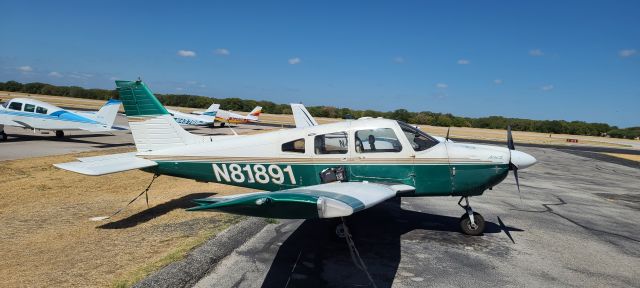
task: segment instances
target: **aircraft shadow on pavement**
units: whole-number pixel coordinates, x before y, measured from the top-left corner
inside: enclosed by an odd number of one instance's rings
[[[194,206],[193,200],[196,199],[209,197],[218,193],[194,193],[157,205],[123,219],[107,223],[95,228],[104,229],[119,229],[130,228],[149,221],[157,217],[168,213],[176,209],[186,209]]]
[[[406,210],[400,208],[400,199],[392,199],[386,202],[349,217],[346,220],[356,246],[377,287],[391,287],[400,263],[401,253],[401,236],[408,233],[409,240],[440,242],[450,245],[471,245],[479,241],[488,241],[483,238],[464,235],[459,230],[459,218]],[[353,264],[346,241],[335,236],[335,226],[340,221],[332,220],[306,220],[282,243],[261,287],[372,287],[365,273]],[[517,228],[507,227],[499,220],[499,224],[487,221],[485,234],[506,232],[511,237],[507,231],[524,231]]]

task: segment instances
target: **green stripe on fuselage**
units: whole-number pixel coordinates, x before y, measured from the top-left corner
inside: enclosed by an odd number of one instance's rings
[[[326,168],[343,166],[347,169],[348,181],[359,182],[363,181],[406,184],[416,188],[415,193],[402,196],[448,196],[452,195],[467,196],[481,195],[485,190],[500,183],[508,174],[508,166],[504,164],[437,164],[402,164],[398,165],[384,164],[358,164],[336,163],[332,164],[296,163],[235,163],[231,162],[217,163],[194,161],[158,161],[158,166],[147,169],[162,174],[208,182],[213,182],[268,191],[275,191],[321,184],[319,173]],[[268,170],[271,165],[279,167],[271,169],[282,171],[282,179],[268,174],[268,181],[257,181],[255,173],[257,166],[261,166]],[[223,177],[216,177],[213,166],[217,164],[220,171],[224,165],[229,173],[228,181]],[[233,178],[229,169],[232,164],[238,165],[243,175]],[[250,169],[253,175],[253,182],[247,173]],[[457,169],[454,177],[451,171],[452,167]],[[291,175],[285,171],[288,166],[291,170]]]

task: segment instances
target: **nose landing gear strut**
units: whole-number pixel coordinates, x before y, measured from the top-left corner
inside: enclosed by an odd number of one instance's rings
[[[462,196],[458,202],[458,205],[464,209],[467,212],[461,216],[460,221],[460,227],[463,233],[469,235],[474,236],[481,235],[485,228],[485,221],[481,214],[474,212],[472,208],[469,203],[467,196]],[[465,205],[460,204],[465,199]]]

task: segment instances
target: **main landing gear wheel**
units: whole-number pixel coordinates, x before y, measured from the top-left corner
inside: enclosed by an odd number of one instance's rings
[[[61,130],[57,130],[55,136],[58,138],[63,138],[64,136],[64,132]]]
[[[225,122],[221,122],[220,127],[224,127],[225,126]]]
[[[3,131],[1,132],[0,133],[0,138],[3,140],[1,141],[6,141],[7,139],[7,134]]]
[[[460,221],[460,227],[463,233],[468,235],[475,236],[481,235],[485,229],[485,221],[483,217],[478,213],[474,212],[468,201],[468,197],[464,196],[459,200],[458,205],[465,209],[466,213],[461,216]],[[461,203],[464,198],[466,205],[462,205]]]

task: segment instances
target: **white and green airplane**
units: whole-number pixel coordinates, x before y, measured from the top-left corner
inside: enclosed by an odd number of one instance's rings
[[[270,191],[200,199],[195,201],[198,205],[187,210],[211,210],[262,217],[297,219],[344,217],[371,207],[393,197],[414,197],[459,196],[465,212],[461,218],[461,228],[464,233],[477,236],[483,232],[485,225],[484,218],[470,207],[468,197],[480,195],[506,178],[511,169],[517,179],[517,172],[536,163],[536,158],[514,149],[510,129],[508,133],[508,148],[441,141],[403,122],[385,119],[363,119],[248,135],[216,136],[199,136],[187,132],[176,122],[142,81],[116,81],[133,136],[137,152],[84,158],[68,163],[54,164],[60,168],[88,175],[101,175],[134,169],[142,169],[151,173],[252,188],[261,191]]]

